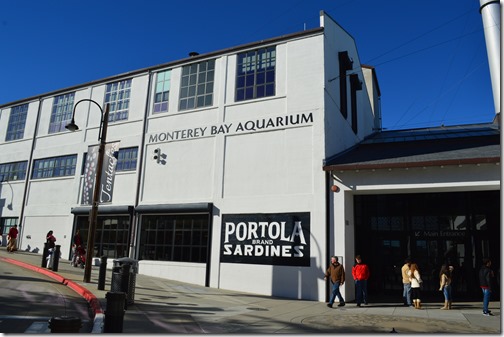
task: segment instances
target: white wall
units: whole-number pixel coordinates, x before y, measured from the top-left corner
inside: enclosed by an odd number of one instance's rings
[[[372,193],[413,193],[440,191],[463,191],[496,189],[500,189],[500,165],[490,164],[481,164],[479,165],[445,166],[446,167],[435,166],[422,168],[369,170],[349,171],[339,172],[335,171],[334,175],[338,177],[342,182],[337,184],[344,190],[357,194],[363,193],[367,194]]]
[[[324,56],[325,76],[324,80],[325,90],[326,146],[326,158],[340,152],[352,146],[360,141],[373,132],[374,124],[374,116],[365,81],[361,66],[360,60],[354,39],[343,29],[327,15],[321,17],[321,23],[324,27]],[[340,111],[340,91],[338,53],[347,51],[350,59],[353,63],[353,69],[348,71],[346,75],[353,74],[357,74],[362,84],[362,90],[357,91],[357,103],[358,131],[356,135],[352,129],[352,121],[349,76],[347,76],[347,118],[345,119]]]
[[[185,263],[164,261],[142,260],[139,263],[138,269],[139,274],[147,275],[156,277],[165,278],[172,280],[204,286],[205,284],[206,264],[198,263]]]
[[[141,204],[183,203],[188,202],[212,202],[215,207],[213,226],[210,282],[212,286],[271,295],[317,299],[322,297],[319,281],[323,278],[321,254],[325,249],[322,238],[325,231],[325,175],[321,168],[324,157],[324,131],[322,46],[323,38],[319,35],[278,44],[276,48],[276,96],[234,103],[234,90],[236,71],[236,54],[224,55],[216,59],[214,107],[178,112],[178,68],[173,69],[169,112],[150,116],[147,128],[145,172],[142,178]],[[303,268],[229,263],[220,263],[221,216],[225,214],[238,213],[279,213],[284,212],[311,212],[311,228],[312,266]],[[144,262],[142,267],[145,272],[155,273],[181,281],[203,284],[205,275],[200,273],[198,264],[171,265],[164,271],[164,264],[159,265],[161,270],[155,271],[150,262]],[[204,134],[197,137],[166,141],[162,133],[205,128]],[[159,164],[151,158],[154,147],[166,155],[165,163]],[[235,279],[239,275],[258,279],[252,287]],[[265,125],[272,120],[276,126],[247,129],[246,125]],[[187,279],[186,275],[193,267],[196,274]],[[297,282],[286,284],[293,276]]]
[[[337,81],[327,82],[331,77],[338,76],[337,51],[348,50],[354,61],[354,69],[360,69],[354,40],[330,18],[322,17],[324,32],[294,38],[276,43],[276,96],[234,103],[236,68],[236,52],[216,56],[214,103],[211,107],[178,112],[181,64],[172,69],[169,112],[152,115],[153,82],[149,96],[148,72],[133,76],[128,120],[109,124],[107,141],[121,140],[121,147],[140,146],[145,129],[145,146],[138,150],[143,151],[142,172],[139,201],[140,205],[204,202],[211,202],[214,206],[210,279],[210,286],[261,294],[323,301],[325,297],[323,274],[326,268],[326,173],[322,170],[323,160],[328,156],[350,147],[370,132],[373,115],[365,90],[359,92],[359,133],[355,136],[350,125],[337,110],[339,90]],[[24,218],[26,225],[24,235],[31,235],[30,244],[39,245],[49,228],[54,230],[58,241],[66,239],[61,250],[69,249],[73,218],[69,209],[80,205],[81,176],[80,172],[83,156],[89,146],[97,143],[101,115],[94,104],[82,102],[76,110],[76,122],[82,130],[47,135],[53,97],[47,97],[43,102],[37,141],[33,155],[35,159],[66,154],[77,154],[76,177],[37,180],[30,182]],[[220,263],[222,216],[228,214],[290,213],[288,212],[310,212],[310,266],[298,267],[229,263]],[[140,273],[203,285],[207,266],[202,264],[154,261],[140,261]],[[352,246],[341,241],[343,237],[349,242],[351,233],[341,224],[350,205],[335,199],[336,214],[330,240],[337,255],[347,255]],[[117,174],[113,205],[131,205],[135,202],[137,171]],[[76,91],[75,101],[89,97],[99,103],[103,102],[106,82]],[[35,125],[37,107],[35,102],[30,106],[29,123]],[[161,164],[152,159],[153,148],[159,148],[163,156]],[[165,139],[176,130],[185,136],[169,140]],[[0,130],[5,129],[5,112],[0,117]],[[247,125],[257,125],[265,122],[265,127],[250,129]],[[21,149],[17,144],[8,153]]]
[[[75,121],[81,130],[74,132],[64,131],[57,133],[48,134],[53,101],[53,96],[43,99],[40,111],[39,126],[33,153],[33,160],[76,154],[77,156],[76,172],[74,176],[29,180],[26,201],[22,225],[21,249],[27,249],[29,244],[32,251],[36,248],[42,249],[46,233],[52,229],[57,239],[57,244],[61,244],[62,257],[67,259],[71,246],[71,239],[74,217],[70,212],[73,207],[80,206],[80,202],[82,179],[81,171],[84,153],[88,152],[88,146],[98,144],[99,127],[102,116],[100,109],[94,103],[84,102],[78,104],[75,114]],[[109,123],[107,142],[121,140],[120,148],[139,146],[142,134],[148,76],[140,75],[132,79],[131,96],[128,121]],[[133,205],[135,201],[137,175],[137,171],[117,173],[116,177],[113,205]],[[75,91],[74,103],[86,98],[92,98],[103,108],[105,84],[95,86]],[[37,102],[33,102],[30,106],[26,132],[35,127]],[[28,161],[31,143],[25,140],[24,148],[3,144],[2,152],[10,147],[25,154]],[[13,159],[4,160],[2,155],[2,162],[18,161]],[[18,208],[12,212],[19,216],[20,209]],[[22,185],[15,181],[10,184]]]

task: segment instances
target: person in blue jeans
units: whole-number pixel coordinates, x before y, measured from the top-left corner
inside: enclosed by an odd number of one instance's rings
[[[491,267],[491,260],[488,258],[483,258],[483,264],[479,272],[479,283],[483,293],[483,315],[488,316],[492,316],[491,312],[488,308],[492,291],[492,286],[494,277],[494,273]]]
[[[439,291],[442,291],[444,296],[445,301],[444,302],[444,306],[439,309],[448,310],[452,309],[452,285],[451,287],[452,278],[453,266],[449,266],[448,264],[443,264],[441,268],[439,276],[440,280],[440,286]]]
[[[330,278],[332,284],[332,288],[329,303],[326,305],[331,308],[332,308],[334,302],[336,297],[338,297],[339,302],[338,306],[341,307],[345,305],[345,302],[340,292],[339,288],[344,284],[345,280],[345,273],[344,268],[338,261],[338,257],[332,255],[331,259],[331,263],[325,274],[324,280],[327,280],[327,278]]]
[[[364,264],[360,255],[356,255],[355,258],[356,263],[352,269],[352,275],[354,279],[355,283],[356,300],[356,304],[360,307],[362,302],[367,305],[368,304],[367,299],[367,281],[370,275],[369,267],[365,263]]]
[[[403,286],[403,301],[405,306],[411,307],[413,306],[411,298],[411,282],[409,278],[408,273],[410,269],[411,264],[411,260],[409,257],[405,259],[405,262],[401,269],[402,278]]]

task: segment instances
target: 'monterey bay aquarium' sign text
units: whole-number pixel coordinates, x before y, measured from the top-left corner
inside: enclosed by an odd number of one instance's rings
[[[222,217],[221,262],[297,266],[310,266],[310,212],[301,213],[255,214],[224,214]]]
[[[197,127],[186,128],[182,129],[155,133],[148,135],[147,140],[149,144],[178,141],[199,138],[233,134],[248,132],[253,132],[305,125],[313,123],[313,113],[308,113],[296,114],[250,120],[243,122],[233,122],[216,125]]]

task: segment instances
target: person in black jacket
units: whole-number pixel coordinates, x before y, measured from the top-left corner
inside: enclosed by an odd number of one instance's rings
[[[494,277],[493,269],[492,271],[491,266],[491,261],[489,258],[485,258],[482,260],[483,264],[479,272],[479,283],[483,293],[483,316],[492,316],[491,312],[488,308],[492,290],[492,285]]]

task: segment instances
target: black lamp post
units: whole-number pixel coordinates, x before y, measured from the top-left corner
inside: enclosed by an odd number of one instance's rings
[[[66,125],[66,128],[71,131],[75,131],[79,129],[74,120],[76,107],[80,103],[84,101],[88,101],[97,105],[100,110],[102,117],[100,124],[100,130],[98,140],[100,141],[94,186],[92,205],[89,216],[89,227],[87,243],[86,259],[85,263],[84,282],[89,283],[91,276],[91,271],[97,221],[99,198],[100,186],[104,156],[108,123],[109,109],[109,102],[105,106],[105,110],[103,110],[98,103],[90,99],[82,99],[75,104],[73,110],[72,119],[70,123]]]

